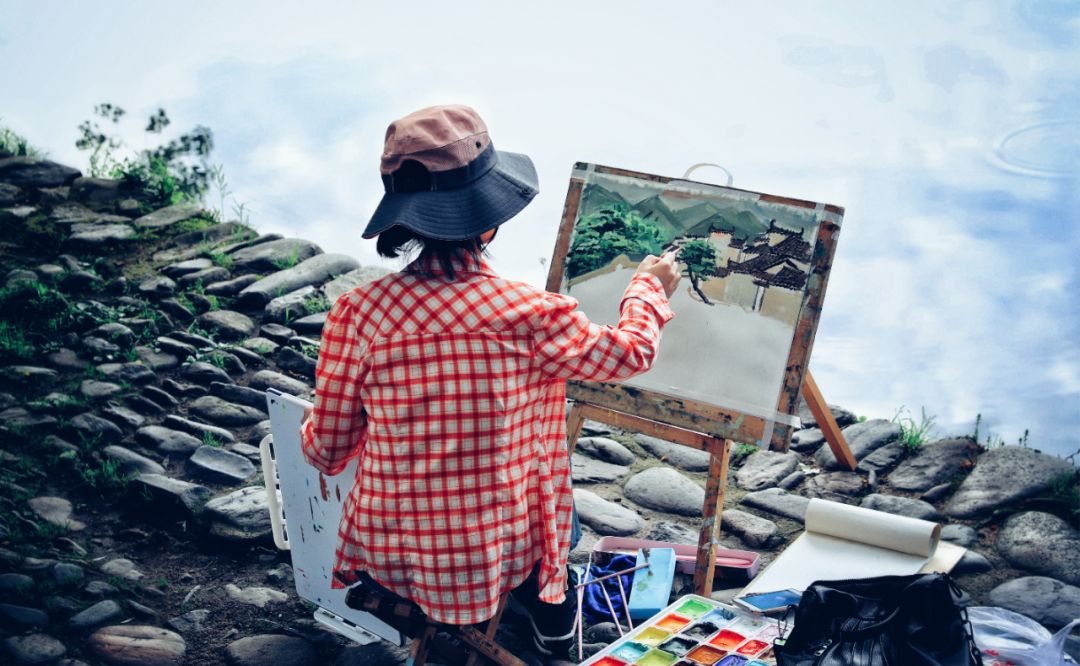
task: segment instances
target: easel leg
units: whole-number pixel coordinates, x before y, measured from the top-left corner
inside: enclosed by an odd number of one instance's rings
[[[835,419],[813,377],[808,369],[804,375],[802,390],[803,395],[811,412],[815,418],[828,444],[839,463],[852,471],[856,469],[857,463]]]
[[[576,446],[577,441],[580,437],[586,417],[583,405],[578,403],[574,403],[571,408],[567,422],[567,430],[568,454],[572,455]]]
[[[499,605],[494,616],[488,622],[487,628],[483,635],[494,644],[494,638],[500,623],[502,615],[507,605],[507,598],[509,593],[500,596]],[[473,651],[465,662],[465,666],[475,666],[478,658],[478,652]]]
[[[424,629],[420,636],[416,639],[411,647],[409,662],[410,666],[425,666],[431,640],[434,636],[436,631],[434,626],[429,624]]]
[[[694,580],[695,593],[708,598],[712,592],[717,545],[719,538],[724,499],[726,490],[731,441],[726,439],[709,438],[708,447],[710,454],[710,465],[703,511],[704,516],[699,538],[697,561]]]

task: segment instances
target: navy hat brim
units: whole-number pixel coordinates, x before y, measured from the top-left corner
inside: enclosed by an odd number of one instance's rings
[[[535,167],[527,155],[495,150],[497,158],[493,167],[477,179],[457,188],[443,190],[385,194],[363,233],[363,238],[370,239],[395,225],[400,225],[426,237],[442,240],[463,240],[477,237],[507,221],[528,205],[538,192],[538,179]]]

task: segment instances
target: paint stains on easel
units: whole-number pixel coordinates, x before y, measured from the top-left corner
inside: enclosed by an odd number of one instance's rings
[[[339,503],[341,502],[341,494],[340,485],[339,485],[335,487],[335,490],[336,498]]]
[[[327,482],[325,477],[320,471],[319,475],[320,493],[322,498],[324,502],[329,500],[329,492]]]
[[[322,528],[316,521],[314,509],[316,498],[312,497],[309,497],[309,511],[311,516],[312,522],[312,526],[313,530],[317,533],[321,532]]]

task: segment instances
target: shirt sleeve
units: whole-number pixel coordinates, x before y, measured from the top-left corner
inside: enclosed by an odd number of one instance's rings
[[[627,378],[648,370],[657,356],[662,326],[674,316],[658,277],[645,273],[635,273],[623,296],[620,306],[620,319],[616,327],[590,323],[584,313],[578,310],[576,299],[562,294],[546,293],[541,308],[540,323],[535,335],[536,351],[543,370],[551,375],[566,379],[609,381]]]
[[[309,463],[322,472],[331,476],[340,473],[352,458],[360,453],[365,444],[367,431],[367,415],[360,397],[362,378],[361,355],[366,346],[360,338],[354,305],[346,294],[336,302],[328,314],[322,333],[322,341],[316,371],[316,385],[314,405],[311,416],[301,427],[302,452]]]

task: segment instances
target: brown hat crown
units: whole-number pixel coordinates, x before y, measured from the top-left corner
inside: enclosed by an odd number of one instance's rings
[[[440,172],[464,167],[477,158],[491,143],[485,123],[473,109],[464,105],[444,105],[424,108],[403,117],[390,124],[387,130],[380,168],[381,173],[385,175],[393,173],[407,160],[415,160],[431,172]]]

